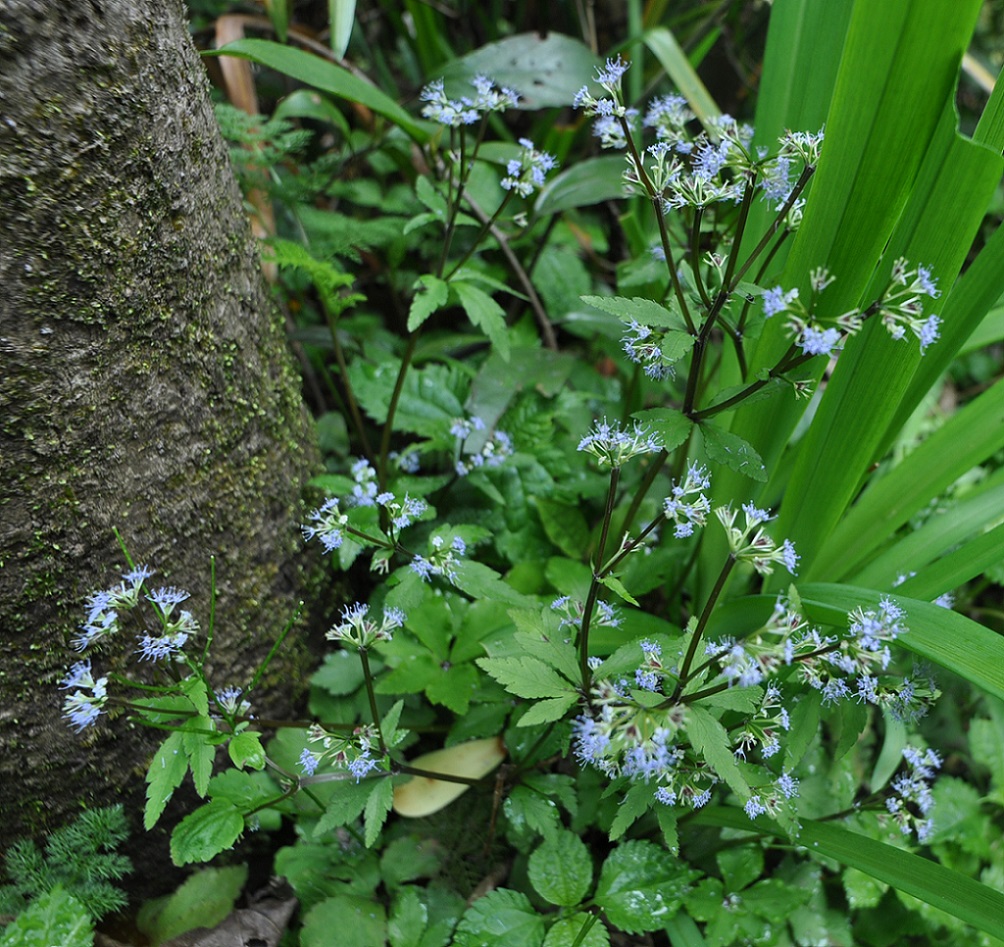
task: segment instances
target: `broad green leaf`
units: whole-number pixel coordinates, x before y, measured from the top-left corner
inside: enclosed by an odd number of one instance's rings
[[[193,873],[170,895],[144,904],[137,919],[137,925],[153,944],[169,941],[196,928],[214,928],[231,913],[249,875],[246,864],[221,868],[204,868]]]
[[[470,80],[479,74],[489,76],[499,85],[512,88],[520,94],[519,107],[533,110],[550,107],[570,106],[579,88],[591,80],[594,68],[598,63],[596,56],[581,42],[558,32],[544,34],[522,33],[484,46],[450,63],[442,72],[448,94],[452,97],[471,95]]]
[[[545,926],[544,918],[534,910],[528,898],[523,893],[503,888],[498,888],[475,901],[466,911],[460,921],[453,942],[454,947],[541,947],[544,938]]]
[[[208,861],[216,855],[232,846],[244,831],[244,820],[242,812],[227,799],[214,799],[187,815],[173,830],[170,845],[172,862],[179,866],[192,863]]]
[[[147,783],[147,799],[144,815],[144,827],[148,832],[157,821],[176,788],[180,785],[188,770],[188,759],[183,747],[183,737],[181,731],[174,731],[160,746],[150,764],[146,779]]]
[[[607,927],[594,915],[580,912],[567,917],[560,917],[550,928],[544,941],[543,947],[609,947],[610,941]],[[588,927],[588,931],[583,938],[582,931]]]
[[[229,44],[222,49],[209,54],[233,56],[253,61],[320,90],[363,105],[393,122],[418,143],[427,142],[432,126],[428,123],[416,121],[399,105],[376,87],[346,70],[307,52],[267,40],[255,39],[242,39]]]
[[[957,674],[999,699],[1004,699],[1004,637],[961,615],[936,605],[894,595],[885,596],[877,592],[850,586],[810,583],[798,587],[805,613],[810,621],[823,622],[843,628],[847,625],[846,614],[857,607],[874,608],[884,596],[898,603],[905,611],[905,623],[910,630],[896,639],[896,645]]]
[[[563,907],[573,907],[582,902],[592,884],[593,868],[590,852],[584,842],[571,831],[560,831],[543,842],[530,856],[528,866],[529,879],[537,893],[550,903]]]
[[[337,942],[338,947],[372,947],[386,943],[387,925],[384,907],[377,899],[340,894],[321,901],[310,910],[303,919],[303,927],[299,935],[301,947],[332,947],[333,942]]]
[[[262,770],[265,765],[265,756],[261,741],[260,733],[252,731],[242,731],[231,738],[228,744],[228,753],[235,766],[242,769],[246,767],[257,770]]]
[[[622,198],[623,192],[621,174],[625,166],[624,157],[604,156],[581,160],[559,173],[542,188],[535,205],[536,213],[541,216]]]
[[[449,287],[446,282],[432,275],[423,275],[416,282],[416,291],[410,307],[407,327],[409,332],[413,332],[422,325],[428,317],[446,305],[449,294]]]
[[[574,645],[567,641],[561,632],[557,614],[548,607],[543,612],[530,610],[511,609],[509,614],[519,631],[513,638],[514,653],[535,656],[557,670],[570,680],[576,680],[580,672],[578,656]]]
[[[54,944],[63,947],[92,947],[94,940],[94,927],[88,911],[79,900],[57,885],[32,900],[0,933],[0,947],[49,947]]]
[[[618,845],[604,861],[594,899],[613,925],[631,934],[658,930],[677,912],[692,880],[699,877],[699,872],[692,870],[664,849],[644,840],[633,840]]]
[[[1004,937],[1004,894],[934,861],[872,839],[836,824],[803,820],[799,843],[814,852],[860,870],[874,878],[943,910],[965,922],[1000,939]],[[751,829],[751,823],[739,809],[714,808],[699,812],[695,818],[696,823],[742,830]],[[781,837],[782,833],[763,820],[755,822],[756,832]]]
[[[450,287],[472,323],[483,330],[502,359],[508,362],[510,355],[510,342],[503,308],[489,295],[469,282],[459,281],[450,282]]]
[[[522,608],[533,607],[533,600],[517,592],[502,580],[499,574],[484,564],[470,560],[464,560],[457,564],[454,585],[476,599],[484,599]]]
[[[590,532],[584,516],[579,507],[542,497],[535,497],[534,503],[548,538],[564,553],[572,559],[582,558],[588,548]]]

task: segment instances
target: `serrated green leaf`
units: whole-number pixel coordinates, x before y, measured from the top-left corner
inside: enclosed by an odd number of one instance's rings
[[[747,687],[733,687],[702,699],[701,704],[706,707],[714,707],[748,713],[752,713],[760,707],[763,696],[763,688],[756,686]]]
[[[432,275],[423,275],[416,281],[414,294],[409,311],[407,326],[408,332],[414,332],[434,313],[446,305],[449,295],[449,287],[446,282]]]
[[[534,910],[528,898],[522,893],[499,887],[473,903],[464,914],[459,923],[453,942],[454,947],[541,947],[544,938],[545,926],[544,918]]]
[[[365,844],[367,848],[372,847],[379,836],[380,831],[393,805],[393,786],[390,779],[379,779],[371,783],[371,792],[367,800],[364,811],[365,825]]]
[[[790,770],[800,763],[814,737],[819,731],[821,716],[822,696],[819,691],[812,690],[805,694],[795,703],[790,712],[790,729],[784,742],[785,752],[785,767]]]
[[[693,347],[695,339],[688,332],[678,331],[666,331],[660,346],[660,351],[663,359],[669,362],[677,361],[689,352]]]
[[[528,864],[528,873],[531,883],[538,894],[550,903],[563,907],[573,907],[582,902],[592,884],[593,866],[589,850],[581,839],[571,831],[560,831],[544,841],[530,856]]]
[[[578,695],[570,694],[564,697],[542,699],[535,702],[519,719],[517,726],[526,727],[547,723],[562,719],[570,708],[577,703]]]
[[[300,939],[300,947],[331,947],[335,941],[339,947],[375,947],[386,943],[387,925],[384,907],[377,899],[339,894],[318,903],[304,916]]]
[[[679,842],[676,811],[672,807],[660,803],[655,810],[656,815],[665,846],[670,853],[676,856],[679,852]]]
[[[527,698],[542,698],[567,697],[574,690],[573,685],[548,665],[533,656],[522,658],[480,658],[476,663],[490,675],[501,683],[510,693]]]
[[[201,798],[206,796],[215,758],[216,748],[208,742],[207,734],[184,730],[182,743],[188,758],[196,791]],[[209,730],[213,729],[213,722],[209,717],[195,719],[190,725],[203,729]]]
[[[147,775],[147,799],[144,815],[144,828],[149,831],[157,822],[173,792],[181,783],[188,770],[188,758],[184,751],[181,731],[174,731],[160,746],[151,762]]]
[[[998,712],[994,721],[982,718],[971,721],[968,737],[973,759],[989,769],[992,782],[991,798],[996,799],[999,804],[1004,804],[1004,740],[1001,735],[1004,731],[1004,713]]]
[[[193,675],[183,680],[180,686],[182,691],[191,702],[200,716],[209,717],[209,707],[208,692],[206,684],[200,677]]]
[[[216,855],[232,846],[244,830],[244,815],[227,799],[213,799],[184,818],[174,829],[171,836],[170,850],[173,863],[179,866],[192,863],[208,861]]]
[[[691,703],[687,708],[686,723],[687,733],[695,749],[701,754],[714,770],[744,801],[749,798],[750,789],[737,764],[731,748],[731,740],[722,724],[701,707]]]
[[[407,886],[400,889],[395,895],[388,920],[387,935],[391,947],[420,947],[422,936],[426,928],[428,917],[428,911],[414,886]]]
[[[547,838],[551,837],[559,830],[560,822],[557,806],[548,797],[525,786],[516,786],[504,802],[503,809],[505,816],[514,827],[519,828],[525,826]]]
[[[658,930],[677,912],[692,881],[699,876],[699,872],[690,869],[664,849],[644,840],[635,840],[622,843],[609,855],[603,864],[594,899],[613,925],[629,933],[635,934]]]
[[[601,584],[613,591],[621,598],[633,605],[639,606],[638,602],[628,591],[620,580],[615,575],[608,575],[601,579]]]
[[[710,459],[750,478],[758,482],[767,482],[767,471],[760,456],[754,448],[744,439],[709,422],[703,422],[699,427],[707,453]]]
[[[609,837],[611,841],[615,841],[621,837],[633,823],[655,806],[663,807],[654,800],[655,787],[645,782],[633,782],[622,796],[610,829]]]
[[[678,313],[647,297],[593,296],[595,295],[581,296],[584,303],[616,316],[624,322],[634,321],[647,326],[658,328],[666,328],[686,331],[686,324]]]
[[[665,450],[671,452],[684,443],[689,435],[693,427],[693,422],[679,411],[667,408],[654,408],[633,413],[632,417],[638,420],[644,426],[651,429],[658,437]]]
[[[246,767],[257,770],[262,770],[265,765],[265,754],[262,746],[260,733],[252,731],[242,731],[231,738],[228,744],[228,753],[235,766],[242,769]]]
[[[473,324],[484,331],[501,358],[508,362],[510,355],[510,341],[505,320],[505,311],[491,296],[469,282],[455,281],[450,283],[450,287]]]
[[[313,838],[322,838],[334,828],[344,825],[358,817],[363,812],[373,787],[371,781],[363,781],[357,782],[351,779],[337,781],[335,788],[327,802],[325,812],[314,828]]]

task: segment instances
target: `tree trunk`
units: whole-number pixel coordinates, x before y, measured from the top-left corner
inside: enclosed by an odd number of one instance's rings
[[[136,561],[158,569],[156,583],[190,590],[187,608],[207,625],[210,557],[215,555],[218,592],[213,686],[243,685],[293,613],[301,572],[297,529],[300,488],[316,464],[316,449],[278,317],[266,291],[238,192],[210,104],[205,73],[188,34],[180,0],[1,0],[0,5],[0,581],[0,650],[0,852],[16,837],[60,824],[69,812],[121,798],[122,789],[143,791],[142,767],[158,737],[106,717],[77,737],[61,717],[60,681],[76,658],[69,643],[80,630],[87,593],[116,584],[125,564],[112,531],[117,526]],[[121,640],[95,658],[95,672],[135,666],[136,641]],[[289,682],[305,677],[294,648],[269,675],[289,702]]]

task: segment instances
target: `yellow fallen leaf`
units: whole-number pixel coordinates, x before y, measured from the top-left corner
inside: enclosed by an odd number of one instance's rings
[[[505,757],[506,751],[501,736],[476,740],[424,754],[411,762],[410,766],[447,775],[478,779],[484,777],[500,764]],[[399,815],[416,818],[430,815],[450,804],[468,789],[469,785],[444,781],[424,776],[416,776],[407,782],[395,787],[393,795],[393,808]]]

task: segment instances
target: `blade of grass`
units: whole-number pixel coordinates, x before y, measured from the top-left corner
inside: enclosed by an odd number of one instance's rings
[[[883,544],[885,540],[963,474],[982,462],[1004,446],[1004,380],[1001,380],[964,407],[885,476],[870,485],[829,536],[817,557],[801,574],[805,580],[830,579],[847,574]]]

